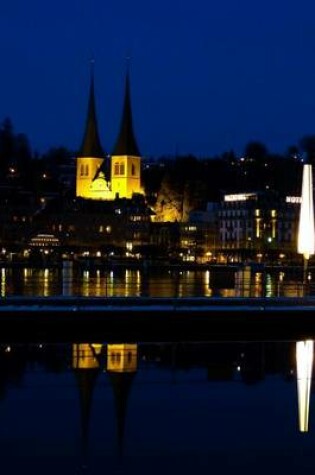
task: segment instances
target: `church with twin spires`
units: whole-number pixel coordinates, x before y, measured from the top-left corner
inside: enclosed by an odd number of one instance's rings
[[[112,154],[110,158],[104,153],[99,136],[98,129],[95,103],[94,82],[94,77],[92,72],[91,78],[86,126],[81,148],[78,155],[76,165],[76,197],[92,200],[113,200],[117,198],[126,198],[130,199],[134,193],[139,194],[144,194],[141,185],[141,159],[140,154],[133,130],[133,125],[131,105],[129,75],[127,71],[125,87],[125,93],[122,117],[120,129],[117,141]]]

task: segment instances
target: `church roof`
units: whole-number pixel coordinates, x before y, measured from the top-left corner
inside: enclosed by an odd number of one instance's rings
[[[124,155],[135,156],[140,156],[139,149],[135,137],[133,129],[133,125],[131,105],[129,75],[127,71],[125,89],[125,94],[122,119],[118,138],[112,154],[114,156],[120,156]]]
[[[90,89],[88,106],[88,110],[84,136],[80,150],[79,155],[81,157],[88,157],[103,158],[105,155],[103,150],[101,144],[98,131],[98,127],[97,123],[95,102],[94,85],[94,76],[92,71],[91,76]]]

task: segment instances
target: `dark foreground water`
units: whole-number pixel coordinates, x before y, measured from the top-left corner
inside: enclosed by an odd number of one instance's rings
[[[300,343],[292,342],[137,344],[86,343],[55,345],[34,345],[0,344],[0,465],[2,473],[61,474],[89,473],[94,474],[188,474],[195,473],[236,474],[315,473],[315,428],[313,423],[315,399],[311,393],[311,375],[313,364],[313,341]]]

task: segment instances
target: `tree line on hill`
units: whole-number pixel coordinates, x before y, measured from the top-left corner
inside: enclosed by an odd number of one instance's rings
[[[271,190],[281,193],[300,194],[302,164],[307,160],[311,163],[315,163],[315,135],[302,137],[297,145],[290,146],[284,155],[271,153],[265,145],[259,142],[251,142],[247,144],[241,157],[237,157],[233,151],[224,152],[219,156],[200,159],[192,155],[176,157],[161,157],[155,160],[143,159],[142,181],[148,203],[156,210],[158,219],[163,221],[166,213],[173,220],[185,220],[191,209],[202,209],[208,201],[217,201],[224,192],[238,192]],[[75,176],[74,158],[76,153],[63,147],[55,147],[42,154],[33,152],[26,134],[16,133],[10,119],[5,119],[0,128],[0,183],[16,185],[35,193],[50,191],[73,194],[75,181],[74,176],[71,186],[60,179],[64,167],[72,167]]]

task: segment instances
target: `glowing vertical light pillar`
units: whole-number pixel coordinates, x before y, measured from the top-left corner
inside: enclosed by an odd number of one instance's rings
[[[312,371],[313,361],[314,343],[311,339],[306,341],[300,341],[296,343],[296,355],[297,377],[298,402],[299,424],[299,428],[300,432],[308,432],[309,418],[310,393],[311,389]]]
[[[302,192],[302,196],[299,221],[298,236],[298,253],[303,254],[306,264],[311,255],[315,253],[315,244],[314,221],[313,187],[312,172],[312,165],[307,164],[303,166]]]

